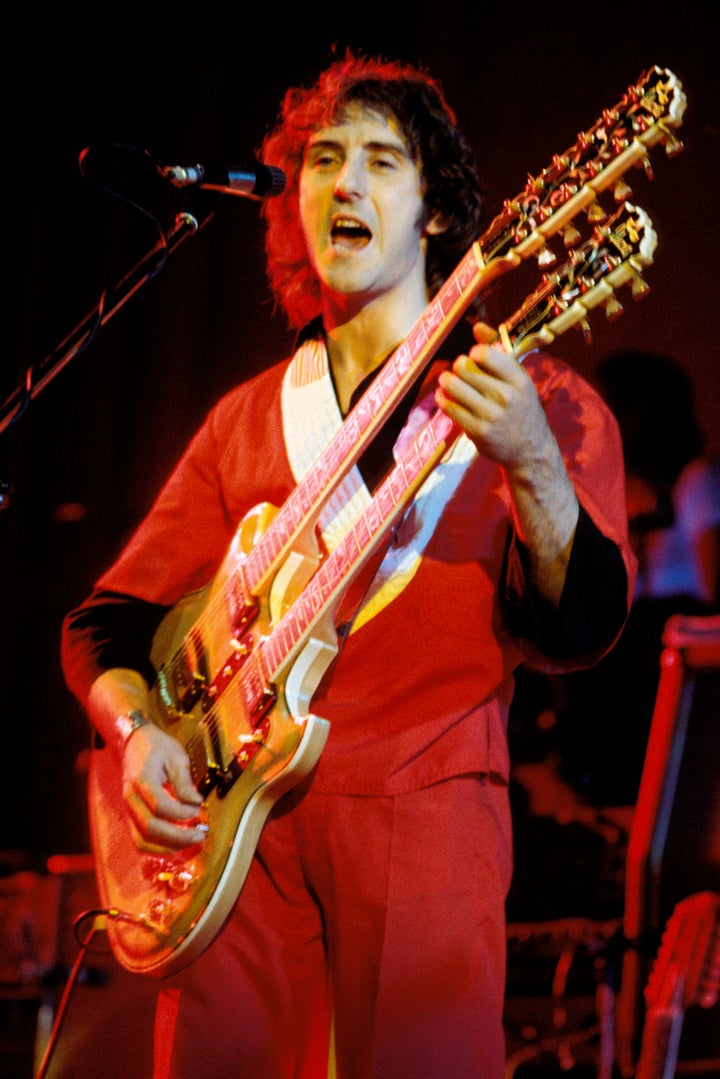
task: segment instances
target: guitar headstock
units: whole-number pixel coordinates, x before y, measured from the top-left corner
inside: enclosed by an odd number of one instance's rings
[[[694,894],[677,903],[663,933],[662,941],[645,990],[646,1005],[649,1011],[674,1005],[683,1009],[695,1004],[707,1008],[716,1003],[720,990],[720,894],[707,891]]]
[[[498,330],[501,346],[519,358],[536,349],[547,345],[572,325],[578,324],[589,336],[588,311],[602,304],[609,319],[622,314],[622,308],[614,292],[624,283],[631,283],[633,298],[640,298],[650,290],[642,278],[642,270],[652,262],[657,237],[650,220],[643,210],[626,202],[601,226],[596,226],[590,238],[575,248],[560,269],[545,273],[541,284],[511,317],[503,322]]]
[[[652,176],[648,150],[656,144],[663,144],[668,155],[673,156],[683,149],[676,132],[682,123],[686,102],[681,84],[671,71],[656,66],[643,74],[613,108],[606,109],[589,129],[579,134],[575,143],[562,154],[556,155],[550,165],[537,176],[529,178],[523,191],[513,199],[508,200],[478,242],[486,261],[504,255],[521,257],[528,252],[539,251],[540,265],[552,264],[556,257],[544,243],[547,238],[563,229],[565,246],[572,247],[581,238],[570,220],[582,209],[587,208],[589,221],[596,224],[607,216],[597,201],[598,194],[613,185],[616,204],[627,200],[632,190],[622,177],[631,166],[642,166],[650,180]]]

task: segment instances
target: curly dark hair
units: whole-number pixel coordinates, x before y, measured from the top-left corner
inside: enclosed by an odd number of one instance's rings
[[[265,163],[282,169],[286,176],[285,192],[263,203],[263,213],[267,220],[266,247],[268,277],[275,299],[283,307],[292,328],[301,328],[320,313],[320,285],[308,258],[299,217],[299,175],[308,138],[317,129],[335,124],[350,106],[358,104],[385,117],[392,116],[401,129],[413,160],[420,166],[428,220],[437,214],[445,225],[443,232],[428,237],[427,282],[430,296],[434,296],[481,231],[483,204],[480,179],[469,143],[457,126],[456,116],[447,103],[439,83],[420,68],[407,63],[355,56],[349,51],[320,74],[312,86],[291,88],[285,94],[276,126],[264,139],[259,154]]]

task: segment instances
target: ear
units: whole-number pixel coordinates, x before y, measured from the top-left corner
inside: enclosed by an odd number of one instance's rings
[[[438,235],[444,232],[447,228],[447,224],[444,220],[441,214],[437,213],[431,218],[425,226],[424,231],[426,235]]]

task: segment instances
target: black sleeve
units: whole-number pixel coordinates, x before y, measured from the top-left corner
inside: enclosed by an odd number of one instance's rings
[[[510,538],[506,555],[504,579],[506,583],[503,604],[507,621],[513,632],[534,644],[544,655],[557,660],[578,659],[607,648],[618,634],[628,614],[627,592],[628,588],[627,571],[619,548],[601,532],[581,505],[570,557],[565,584],[558,610],[551,608],[534,589],[526,584],[529,579],[529,556],[527,550],[515,535]]]
[[[81,701],[85,702],[91,684],[102,671],[115,667],[122,667],[139,671],[151,686],[157,675],[150,659],[150,654],[153,638],[162,619],[170,608],[107,590],[95,590],[85,602],[66,616],[62,630],[62,662],[64,674],[69,687]]]

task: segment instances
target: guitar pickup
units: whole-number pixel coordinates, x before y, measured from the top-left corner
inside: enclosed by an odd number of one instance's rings
[[[204,695],[208,684],[208,679],[203,672],[206,662],[205,650],[201,636],[197,629],[193,629],[186,637],[181,648],[174,658],[172,669],[172,679],[175,692],[175,697],[183,711],[187,714]]]
[[[162,704],[167,719],[175,721],[190,713],[195,704],[206,694],[207,686],[205,678],[196,672],[189,676],[181,672],[174,666],[160,668],[157,680],[159,698]]]
[[[211,739],[205,737],[202,722],[185,746],[189,760],[191,777],[195,786],[205,798],[217,784],[222,770],[217,760]]]
[[[207,684],[205,678],[201,675],[194,672],[190,680],[178,694],[178,700],[184,712],[189,713],[197,702],[202,697],[205,692]]]
[[[255,597],[249,596],[246,592],[241,574],[235,571],[226,583],[224,592],[228,613],[229,623],[233,628],[234,637],[240,638],[249,624],[256,619],[259,609],[259,604]]]

